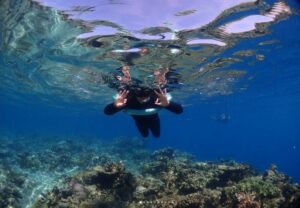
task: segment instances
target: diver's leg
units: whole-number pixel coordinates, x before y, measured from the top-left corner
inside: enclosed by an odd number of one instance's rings
[[[153,114],[155,115],[148,116],[148,125],[150,129],[151,130],[154,137],[158,138],[160,135],[160,120],[158,114]]]
[[[146,118],[143,116],[132,116],[135,121],[136,126],[141,134],[142,134],[143,137],[148,137],[149,133],[148,129],[148,125],[147,118]]]

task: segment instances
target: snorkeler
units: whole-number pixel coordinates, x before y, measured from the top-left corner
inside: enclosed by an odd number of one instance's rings
[[[155,138],[160,136],[160,120],[158,115],[158,111],[164,108],[174,113],[178,114],[182,113],[183,110],[181,105],[170,101],[171,97],[167,92],[166,88],[167,84],[166,74],[169,70],[168,69],[164,72],[157,70],[154,73],[154,79],[153,83],[155,84],[156,90],[145,87],[141,87],[139,82],[131,77],[130,72],[130,68],[127,64],[119,69],[120,73],[115,75],[115,77],[119,83],[118,88],[119,94],[115,97],[115,101],[105,107],[104,112],[107,115],[111,115],[118,112],[122,110],[133,118],[138,129],[144,138],[149,135],[150,130]]]
[[[182,105],[170,101],[171,97],[167,92],[167,88],[171,91],[178,82],[179,75],[167,67],[156,69],[153,74],[147,78],[153,78],[154,89],[147,87],[142,87],[143,83],[139,80],[132,77],[130,73],[131,67],[135,65],[133,60],[138,57],[146,56],[149,52],[147,48],[141,48],[138,52],[124,53],[121,60],[123,66],[119,68],[111,75],[116,80],[108,83],[111,88],[118,89],[119,93],[115,98],[115,101],[105,107],[104,112],[107,115],[111,115],[122,110],[133,118],[138,129],[143,137],[147,137],[150,130],[155,138],[160,137],[160,121],[158,111],[164,108],[174,113],[179,114],[183,112]]]
[[[122,110],[127,113],[133,118],[138,129],[144,138],[149,135],[149,129],[155,138],[160,137],[160,121],[158,113],[160,109],[164,108],[174,113],[179,114],[183,112],[183,109],[181,105],[171,101],[168,97],[166,90],[162,90],[160,87],[158,90],[153,90],[145,88],[130,90],[124,90],[120,91],[116,97],[114,102],[110,104],[105,107],[104,112],[107,115],[111,115],[118,112]]]

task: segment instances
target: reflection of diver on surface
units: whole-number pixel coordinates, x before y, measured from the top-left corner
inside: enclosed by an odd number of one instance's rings
[[[179,83],[180,78],[180,74],[175,71],[168,66],[164,66],[160,65],[154,70],[153,74],[149,75],[150,76],[143,77],[143,81],[142,81],[131,76],[130,71],[135,65],[136,60],[142,57],[148,56],[150,52],[148,48],[140,48],[136,51],[126,50],[114,58],[121,62],[122,67],[117,68],[116,70],[108,75],[102,75],[109,87],[116,89],[119,91],[122,89],[133,88],[140,88],[144,83],[152,88],[157,88],[159,87],[168,89],[168,91],[172,91],[174,89],[178,89],[182,83]]]
[[[150,76],[143,77],[143,80],[148,79],[150,80],[154,78],[153,84],[157,87],[157,86],[166,87],[169,91],[179,86],[178,80],[180,79],[180,75],[174,71],[171,67],[173,61],[176,56],[169,57],[168,59],[161,63],[157,63],[157,59],[161,57],[160,53],[157,53],[157,49],[142,47],[138,48],[134,48],[126,50],[113,50],[113,58],[119,61],[122,66],[117,71],[121,72],[121,75],[115,77],[122,83],[128,78],[130,78],[129,74],[126,71],[133,69],[138,66],[146,67],[142,71],[146,72],[146,71],[150,72],[153,68],[155,69],[153,75],[148,75]],[[129,83],[132,85],[140,85],[142,81],[135,79],[131,79]],[[162,47],[161,45],[160,49],[163,50],[172,51],[167,47]],[[150,59],[150,65],[146,66],[144,61],[149,62]],[[156,60],[155,62],[151,61]]]
[[[140,88],[141,85],[143,85],[142,81],[133,77],[131,77],[130,72],[130,66],[126,65],[124,65],[109,75],[105,76],[110,78],[105,80],[111,80],[107,82],[107,83],[110,88],[112,88],[120,90],[121,89],[128,88],[128,86],[131,86],[131,88],[136,88],[134,87]],[[172,69],[166,68],[162,69],[158,69],[154,71],[153,75],[148,76],[148,78],[154,79],[153,80],[151,85],[155,88],[159,87],[168,89],[168,92],[177,89],[181,86],[181,83],[179,83],[180,75]]]
[[[138,129],[144,138],[149,135],[149,129],[155,138],[160,136],[160,120],[158,115],[158,111],[164,108],[174,113],[178,114],[182,113],[183,110],[181,105],[170,101],[170,97],[167,93],[166,87],[165,89],[160,88],[164,86],[167,82],[165,76],[163,79],[164,74],[158,73],[154,73],[155,79],[154,81],[157,86],[156,90],[145,87],[141,87],[137,85],[132,84],[133,81],[130,75],[128,66],[124,66],[126,67],[121,67],[121,69],[123,76],[117,74],[116,79],[120,80],[120,85],[118,86],[119,92],[116,97],[114,102],[106,106],[104,110],[104,114],[111,115],[118,112],[122,110],[127,113],[133,118]]]

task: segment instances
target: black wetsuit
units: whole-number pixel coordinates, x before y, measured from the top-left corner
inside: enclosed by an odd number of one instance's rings
[[[159,137],[160,135],[160,120],[157,112],[153,114],[149,115],[131,115],[134,120],[137,127],[143,137],[147,137],[149,135],[149,131],[150,129],[154,137]],[[149,101],[145,103],[140,103],[135,96],[128,96],[126,105],[125,106],[121,108],[117,108],[113,103],[110,104],[105,107],[104,112],[107,115],[111,115],[125,109],[142,110],[148,109],[151,108],[162,108],[162,107],[155,104],[157,97],[155,94],[152,94]],[[170,101],[170,103],[167,107],[163,107],[166,109],[174,113],[179,114],[183,112],[183,109],[181,105]]]

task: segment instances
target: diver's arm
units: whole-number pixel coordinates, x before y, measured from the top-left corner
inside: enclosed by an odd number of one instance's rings
[[[169,105],[168,105],[164,108],[174,113],[179,114],[183,112],[183,109],[181,105],[177,103],[170,101],[169,100]]]
[[[110,104],[109,104],[105,107],[104,112],[106,115],[112,115],[118,112],[124,108],[120,108],[116,107],[117,106],[113,103],[112,103]]]

